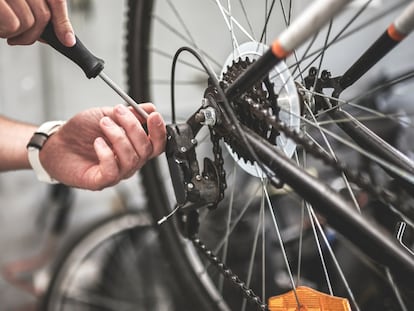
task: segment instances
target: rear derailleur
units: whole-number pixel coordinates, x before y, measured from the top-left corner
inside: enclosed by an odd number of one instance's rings
[[[221,150],[219,143],[221,136],[215,132],[215,126],[221,122],[221,112],[216,102],[217,93],[213,89],[209,88],[206,92],[201,107],[186,122],[167,125],[167,139],[166,154],[171,178],[178,207],[177,213],[179,222],[180,229],[185,237],[193,237],[198,231],[198,215],[201,208],[215,209],[224,196],[224,191],[226,187],[226,181]],[[213,147],[214,161],[206,156],[203,160],[203,167],[201,171],[199,162],[197,158],[196,149],[198,143],[196,136],[203,126],[208,126]]]

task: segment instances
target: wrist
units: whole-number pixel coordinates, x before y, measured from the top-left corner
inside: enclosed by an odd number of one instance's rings
[[[44,145],[51,135],[57,132],[61,126],[66,122],[63,121],[49,121],[42,124],[35,132],[27,145],[28,155],[28,159],[31,166],[37,177],[40,181],[54,184],[59,182],[51,177],[48,173],[44,168],[40,160],[40,152]]]

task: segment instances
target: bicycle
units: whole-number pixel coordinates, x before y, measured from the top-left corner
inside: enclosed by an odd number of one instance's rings
[[[299,17],[281,36],[271,35],[272,23],[291,24],[292,3],[282,7],[282,14],[275,18],[275,1],[259,7],[254,3],[239,2],[237,8],[230,0],[225,4],[213,0],[209,2],[129,1],[129,12],[127,46],[130,95],[139,101],[164,102],[159,96],[171,82],[171,123],[168,127],[169,139],[166,151],[168,162],[157,160],[146,165],[140,172],[153,218],[161,223],[157,228],[164,253],[174,268],[170,270],[176,285],[187,293],[185,300],[186,309],[207,310],[278,310],[268,298],[292,289],[291,309],[298,310],[305,306],[300,285],[307,285],[335,296],[345,296],[354,310],[408,310],[413,306],[411,282],[414,268],[412,237],[406,234],[406,226],[413,228],[411,197],[413,162],[373,133],[347,111],[347,106],[371,112],[373,117],[386,119],[392,117],[353,105],[353,100],[342,99],[340,95],[359,79],[397,44],[406,32],[405,21],[412,27],[409,17],[403,17],[404,31],[390,27],[351,67],[336,69],[332,60],[324,64],[326,48],[340,44],[347,46],[346,39],[354,32],[350,27],[367,12],[371,1],[365,2],[347,17],[341,16],[342,28],[336,29],[331,15],[348,1],[318,1],[310,10],[318,14],[313,23],[330,22],[321,32],[322,48],[315,48],[318,33],[313,36],[308,18]],[[44,304],[51,310],[70,310],[76,283],[61,285],[80,271],[57,270],[58,279],[50,288],[53,298]],[[370,180],[367,174],[350,169],[353,157],[341,158],[341,154],[348,155],[350,151],[359,153],[382,170],[384,180]],[[231,36],[229,41],[208,38],[206,45],[198,42],[205,38],[198,31],[209,24],[212,36]],[[378,89],[412,78],[412,70],[379,86]],[[384,5],[384,13],[394,12],[406,6],[406,1]],[[342,128],[356,143],[343,139],[332,127],[322,127],[332,123]],[[334,191],[320,179],[332,185],[333,175],[343,177],[343,184]],[[79,300],[75,302],[76,311],[93,309],[90,303]],[[263,14],[253,20],[265,21],[261,25],[251,23],[251,9]],[[401,222],[397,236],[392,236],[396,222]],[[201,3],[205,5],[200,16],[194,17]],[[247,43],[239,44],[240,36],[247,36]],[[171,61],[174,67],[171,75],[166,69]],[[385,17],[381,11],[370,21]],[[294,51],[300,43],[305,43],[302,51]],[[278,38],[268,50],[267,41]],[[330,76],[334,70],[346,73],[336,76]],[[168,108],[158,107],[168,117]],[[178,8],[186,4],[188,14]],[[220,30],[222,25],[229,31],[226,35]],[[167,80],[153,74],[171,76]],[[323,163],[308,159],[308,154]],[[346,192],[346,199],[340,196],[338,192]],[[104,308],[115,310],[108,302]],[[204,162],[203,170],[198,163],[202,158]],[[364,22],[354,28],[367,27]],[[212,41],[217,45],[208,51]],[[184,60],[184,52],[191,56]],[[408,12],[412,14],[412,3]]]

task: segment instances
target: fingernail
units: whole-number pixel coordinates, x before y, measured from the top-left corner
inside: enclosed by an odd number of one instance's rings
[[[163,124],[163,120],[161,116],[158,114],[157,113],[154,117],[153,124],[154,122],[156,126],[159,127]]]
[[[110,127],[114,126],[114,122],[108,117],[103,117],[102,120],[102,122],[105,126]]]
[[[128,108],[126,106],[122,105],[118,105],[116,108],[117,113],[120,113],[118,114],[123,115],[127,113],[128,112]]]
[[[74,46],[76,43],[76,39],[73,33],[71,32],[67,32],[65,35],[65,40],[66,44],[70,47]]]
[[[103,138],[102,137],[98,137],[95,139],[95,143],[100,146],[102,147],[105,146],[105,142]]]

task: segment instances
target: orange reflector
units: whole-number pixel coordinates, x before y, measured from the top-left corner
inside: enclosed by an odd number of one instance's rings
[[[293,290],[281,295],[269,298],[268,307],[269,311],[351,311],[351,309],[348,300],[344,298],[336,297],[325,294],[304,286],[301,286],[295,289],[300,303],[300,309],[298,306],[296,298]]]

